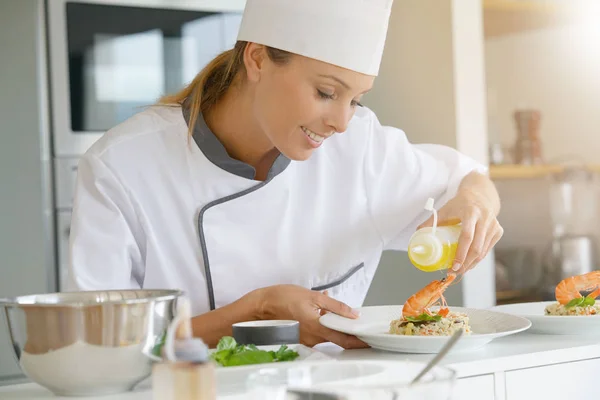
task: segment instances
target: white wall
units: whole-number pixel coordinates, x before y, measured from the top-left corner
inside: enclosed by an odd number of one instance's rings
[[[488,39],[485,44],[487,81],[491,99],[489,113],[492,120],[497,122],[501,143],[513,145],[516,135],[512,114],[517,107],[526,106],[540,109],[542,115],[541,134],[544,156],[550,162],[556,159],[571,156],[590,163],[600,163],[600,21],[593,25],[576,25]]]
[[[56,273],[54,269],[53,210],[50,186],[50,170],[49,115],[47,102],[45,45],[44,4],[42,0],[0,1],[0,77],[0,184],[0,253],[2,257],[0,267],[0,297],[10,297],[28,294],[52,292],[56,290]],[[4,318],[0,315],[0,385],[11,382],[13,378],[20,379],[22,373],[15,359]]]
[[[487,165],[487,122],[485,106],[485,67],[481,0],[395,0],[380,74],[371,93],[365,97],[365,103],[376,112],[382,123],[403,129],[413,143],[437,143],[452,146]],[[416,270],[409,262],[405,252],[385,254],[366,301],[367,304],[397,304],[432,280],[439,278],[440,274],[429,274]],[[448,291],[447,301],[452,305],[463,305],[484,308],[495,304],[494,271],[494,262],[492,253],[474,270],[467,274],[460,284]]]

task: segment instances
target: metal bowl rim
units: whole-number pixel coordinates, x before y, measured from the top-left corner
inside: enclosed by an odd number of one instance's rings
[[[0,299],[0,306],[11,307],[60,307],[79,308],[94,307],[106,305],[118,305],[141,304],[156,301],[172,300],[176,299],[184,294],[184,290],[174,289],[120,289],[116,290],[94,290],[75,292],[60,292],[33,294],[14,297],[6,299]],[[87,295],[92,295],[96,293],[106,293],[109,292],[124,293],[131,292],[156,292],[156,295],[142,298],[117,299],[113,300],[97,301],[98,302],[84,300],[80,301],[51,303],[43,302],[23,302],[29,299],[39,297],[48,297],[83,293]]]

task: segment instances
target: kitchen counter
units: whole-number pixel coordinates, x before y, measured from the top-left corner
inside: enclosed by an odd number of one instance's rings
[[[454,400],[496,400],[555,399],[587,397],[597,389],[597,380],[600,375],[600,337],[539,335],[524,333],[497,339],[477,350],[447,356],[441,363],[457,371],[459,379]],[[432,355],[418,354],[389,353],[372,349],[344,350],[330,343],[320,345],[315,348],[335,359],[344,360],[407,360],[424,362],[431,359]],[[0,387],[0,400],[27,400],[60,399],[36,384],[24,384]],[[103,400],[152,400],[149,379],[138,386],[135,391],[120,395],[102,397]],[[222,399],[234,399],[229,396]]]

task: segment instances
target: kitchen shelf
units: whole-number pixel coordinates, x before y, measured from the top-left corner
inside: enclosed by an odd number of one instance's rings
[[[489,169],[491,179],[527,179],[542,178],[550,174],[561,172],[567,165],[560,165],[551,164],[547,165],[491,165]],[[594,171],[600,173],[600,165],[585,165],[585,167]]]
[[[566,25],[577,22],[581,15],[581,11],[586,5],[599,0],[483,0],[484,20],[484,30],[486,38],[494,37],[553,27]]]

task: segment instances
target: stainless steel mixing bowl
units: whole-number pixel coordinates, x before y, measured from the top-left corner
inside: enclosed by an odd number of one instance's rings
[[[156,352],[164,337],[167,327],[174,317],[176,301],[183,292],[175,290],[112,290],[102,291],[68,292],[23,296],[11,299],[0,299],[0,306],[6,318],[9,334],[18,363],[27,377],[58,395],[69,396],[106,395],[129,391],[151,374],[152,363],[156,361]]]

